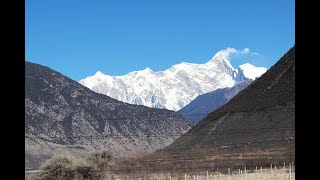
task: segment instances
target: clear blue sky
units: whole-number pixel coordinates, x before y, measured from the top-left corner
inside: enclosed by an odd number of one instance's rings
[[[240,64],[247,62],[257,66],[271,67],[295,42],[295,7],[294,0],[91,0],[26,0],[25,29],[25,56],[26,60],[32,62],[47,66],[77,81],[93,74],[98,70],[108,75],[124,75],[131,71],[144,69],[148,67],[155,71],[164,70],[183,61],[193,63],[205,63],[219,50],[231,47],[238,49],[249,48],[251,53],[256,51],[260,56],[235,57],[230,63],[236,68]]]

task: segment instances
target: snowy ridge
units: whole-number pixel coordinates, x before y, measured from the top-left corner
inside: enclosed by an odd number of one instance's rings
[[[248,63],[246,63],[244,64],[239,66],[239,69],[243,72],[244,76],[250,79],[254,79],[253,80],[258,77],[259,77],[267,71],[267,68],[261,67],[256,67]]]
[[[199,95],[221,88],[231,87],[241,80],[254,79],[261,75],[261,69],[246,65],[240,68],[242,78],[237,78],[238,74],[238,69],[234,69],[230,63],[230,59],[229,55],[233,53],[244,53],[249,52],[247,48],[241,51],[232,48],[228,48],[217,52],[211,60],[204,64],[199,64],[182,62],[182,63],[173,65],[172,67],[164,71],[154,72],[149,68],[138,71],[134,71],[122,76],[111,76],[103,74],[99,71],[94,75],[78,81],[83,85],[98,93],[104,94],[118,100],[133,104],[143,105],[156,108],[164,108],[177,111],[189,103]],[[254,73],[250,71],[254,69]]]

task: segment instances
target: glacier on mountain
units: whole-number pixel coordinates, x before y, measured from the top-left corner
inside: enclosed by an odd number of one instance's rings
[[[240,65],[238,69],[234,69],[230,63],[230,54],[247,54],[249,51],[248,47],[241,51],[233,48],[227,48],[216,53],[211,60],[203,64],[188,63],[184,62],[177,64],[166,70],[162,71],[154,72],[149,68],[138,71],[134,71],[122,76],[112,76],[103,74],[99,71],[94,75],[78,81],[83,85],[98,93],[104,94],[118,100],[132,104],[144,105],[150,107],[167,109],[177,111],[192,101],[199,95],[221,88],[231,87],[241,81],[250,79],[253,80],[262,75],[268,69],[263,67],[256,67],[248,63]]]

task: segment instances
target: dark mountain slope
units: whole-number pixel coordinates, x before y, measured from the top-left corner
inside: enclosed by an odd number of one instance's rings
[[[193,166],[206,168],[208,167],[225,169],[229,167],[242,167],[246,165],[252,168],[256,165],[267,166],[271,164],[283,164],[284,161],[289,162],[294,161],[295,140],[295,48],[293,47],[273,66],[265,73],[223,106],[211,113],[198,124],[181,137],[165,148],[154,153],[147,158],[151,159],[154,158],[171,159],[171,161],[161,161],[165,166],[171,168],[185,166],[185,161],[179,159],[192,159],[189,161],[189,167]]]
[[[25,133],[26,139],[25,143],[26,147],[25,151],[26,155],[26,167],[30,167],[37,168],[41,162],[57,153],[71,153],[82,155],[96,149],[107,149],[112,151],[118,157],[127,157],[139,151],[150,152],[163,147],[171,142],[178,137],[177,134],[185,133],[193,125],[191,121],[182,118],[173,111],[149,108],[144,106],[134,105],[121,102],[104,95],[96,93],[63,75],[47,67],[32,63],[26,62],[25,67]]]

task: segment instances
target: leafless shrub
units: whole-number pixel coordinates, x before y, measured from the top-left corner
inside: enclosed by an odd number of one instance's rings
[[[67,155],[57,155],[55,156],[54,156],[50,159],[46,161],[41,165],[40,169],[42,172],[38,175],[37,179],[42,180],[67,180],[74,179],[75,177],[75,169],[77,161],[73,156]]]
[[[113,179],[113,174],[111,170],[113,164],[113,160],[114,158],[111,152],[109,151],[104,150],[100,152],[94,152],[90,154],[86,161],[93,169],[96,173],[95,172],[95,177],[99,179]]]
[[[108,151],[102,151],[100,152],[95,152],[91,154],[85,161],[81,159],[77,159],[73,156],[69,155],[57,155],[46,161],[40,166],[41,173],[37,175],[34,179],[39,180],[76,180],[74,179],[81,180],[93,180],[114,179],[113,174],[111,170],[113,164],[112,162],[113,158],[112,154]]]

